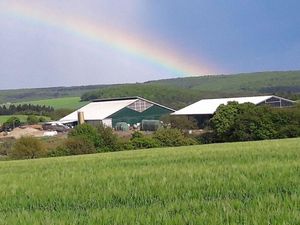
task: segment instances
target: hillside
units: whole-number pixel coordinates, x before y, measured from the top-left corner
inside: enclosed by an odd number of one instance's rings
[[[98,89],[103,87],[106,85],[90,85],[88,86],[82,86],[64,87],[60,87],[38,88],[18,89],[4,90],[0,90],[0,103],[15,102],[22,102],[38,100],[51,99],[55,98],[70,97],[78,97],[88,91],[98,90]]]
[[[98,85],[71,87],[41,88],[37,89],[30,89],[8,90],[0,91],[0,103],[13,102],[30,102],[38,100],[46,100],[36,103],[45,103],[60,108],[65,105],[60,103],[65,101],[64,100],[57,102],[52,100],[55,98],[66,98],[83,96],[80,98],[85,101],[97,98],[104,98],[130,96],[141,96],[176,109],[183,107],[202,98],[228,97],[253,95],[272,94],[276,94],[295,99],[299,99],[300,89],[300,71],[290,71],[286,72],[268,72],[226,75],[213,76],[191,77],[177,78],[153,81],[142,83],[115,85]],[[70,108],[76,108],[82,104],[73,101],[71,104],[66,104],[65,107]],[[65,99],[66,102],[71,99]]]
[[[277,94],[284,97],[295,99],[295,100],[299,98],[300,90],[300,71],[296,71],[292,72],[271,72],[244,74],[212,76],[179,78],[146,82],[142,84],[133,84],[119,85],[104,87],[95,91],[88,92],[82,95],[81,99],[86,101],[97,98],[106,98],[128,96],[140,96],[160,103],[166,105],[175,109],[179,109],[200,99],[207,98],[232,97],[239,96],[261,95],[270,94]]]
[[[249,73],[229,75],[212,76],[196,77],[178,78],[174,79],[169,79],[154,81],[147,82],[147,83],[158,84],[162,84],[169,85],[196,90],[207,91],[230,92],[253,92],[257,93],[276,92],[300,92],[300,71],[294,71],[278,72],[267,72]]]
[[[102,154],[21,161],[0,162],[0,224],[153,224],[297,224],[300,220],[299,208],[300,200],[300,166],[300,139],[287,139],[282,140],[197,146],[111,153]]]

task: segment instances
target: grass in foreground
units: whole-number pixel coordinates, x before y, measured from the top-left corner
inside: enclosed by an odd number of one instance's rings
[[[81,107],[87,104],[87,102],[82,102],[80,101],[80,97],[65,97],[61,98],[56,98],[50,99],[38,100],[26,102],[22,102],[19,104],[25,104],[42,105],[51,106],[55,109],[65,108],[72,109],[76,109]]]
[[[223,144],[134,151],[80,156],[22,161],[0,162],[0,224],[123,224],[300,224],[300,139],[281,140],[243,143]]]

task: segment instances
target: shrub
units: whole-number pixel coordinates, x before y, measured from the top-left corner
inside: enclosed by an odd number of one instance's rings
[[[186,138],[179,129],[163,128],[160,129],[154,133],[153,138],[159,142],[161,146],[182,146],[187,145],[196,144],[196,142],[189,138]]]
[[[15,159],[31,159],[41,157],[47,155],[47,152],[43,144],[39,139],[32,137],[21,137],[20,139],[16,141],[10,153],[10,156]]]
[[[96,149],[92,141],[84,136],[77,136],[79,137],[74,137],[68,138],[65,142],[63,146],[58,147],[54,153],[52,154],[63,155],[72,155],[87,154],[96,153]]]
[[[148,136],[143,136],[145,137],[141,137],[133,138],[131,141],[131,142],[135,149],[140,149],[151,148],[155,148],[160,147],[160,142],[158,140],[154,139],[153,138]]]
[[[108,127],[105,126],[101,124],[96,127],[96,130],[101,141],[100,140],[101,145],[97,147],[99,147],[99,151],[102,152],[111,151],[115,151],[119,150],[118,139],[117,135],[114,134],[112,128]]]
[[[53,157],[66,156],[71,155],[71,151],[70,153],[69,149],[67,149],[65,145],[61,145],[55,148],[56,149],[51,149],[48,154],[49,157]]]
[[[216,139],[215,134],[216,133],[212,132],[208,131],[209,132],[206,132],[198,136],[197,139],[198,143],[203,144],[209,144],[214,143]]]
[[[277,138],[288,138],[299,137],[300,135],[300,129],[299,125],[295,125],[294,124],[290,125],[284,126],[283,127],[279,129]]]
[[[30,125],[37,124],[39,122],[39,118],[37,116],[33,115],[29,115],[27,118],[27,123]]]
[[[101,138],[99,136],[98,132],[96,128],[86,123],[81,125],[76,126],[73,130],[70,131],[68,136],[71,137],[83,137],[91,141],[96,149],[103,146],[103,142]]]
[[[0,156],[8,156],[10,153],[12,149],[15,142],[14,140],[6,140],[2,143],[0,143]]]
[[[131,150],[135,149],[135,147],[132,142],[133,141],[129,141],[124,139],[118,139],[117,146],[118,144],[118,148],[116,148],[120,151],[127,150]]]
[[[38,122],[42,122],[40,123],[46,122],[46,118],[42,116],[38,118]]]
[[[138,131],[134,131],[131,135],[131,140],[135,138],[140,138],[144,137],[143,133],[142,133]]]

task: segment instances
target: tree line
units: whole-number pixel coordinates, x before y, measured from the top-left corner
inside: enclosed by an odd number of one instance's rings
[[[50,106],[40,105],[26,104],[22,104],[14,105],[16,104],[11,104],[7,106],[5,105],[0,105],[0,115],[12,115],[16,114],[33,115],[41,115],[46,116],[53,112],[54,110],[54,108]]]

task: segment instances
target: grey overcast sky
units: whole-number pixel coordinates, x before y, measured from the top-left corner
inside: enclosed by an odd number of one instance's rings
[[[292,0],[165,0],[71,0],[0,0],[0,74],[1,78],[0,89],[31,87],[62,86],[113,83],[137,82],[155,79],[195,75],[218,74],[274,70],[295,70],[300,68],[300,1]]]

